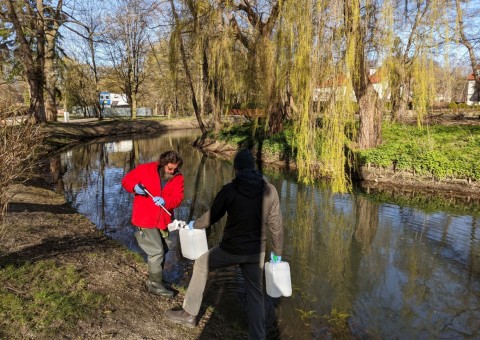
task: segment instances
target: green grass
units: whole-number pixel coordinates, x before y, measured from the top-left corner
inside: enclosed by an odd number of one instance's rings
[[[383,124],[383,144],[376,148],[358,152],[362,164],[369,164],[376,167],[391,168],[394,164],[396,169],[413,172],[419,175],[431,175],[438,179],[447,178],[466,178],[474,180],[480,180],[480,126],[431,126],[420,129],[416,127],[396,124]]]
[[[53,336],[62,330],[75,326],[77,321],[87,316],[99,307],[103,299],[101,296],[92,293],[87,290],[86,283],[80,276],[73,266],[61,266],[50,260],[42,261],[32,264],[27,263],[19,267],[11,265],[0,269],[0,339],[47,337]]]
[[[438,179],[447,178],[454,178],[480,180],[480,126],[443,126],[439,125],[425,127],[421,129],[415,126],[385,123],[383,125],[383,144],[376,148],[365,150],[356,151],[360,165],[370,165],[376,167],[408,171],[420,175],[432,176]],[[292,140],[292,125],[287,125],[282,133],[268,137],[264,137],[260,128],[253,136],[251,125],[245,124],[224,129],[215,136],[210,136],[221,141],[234,145],[239,148],[244,147],[261,146],[263,154],[275,154],[294,159],[295,151]]]

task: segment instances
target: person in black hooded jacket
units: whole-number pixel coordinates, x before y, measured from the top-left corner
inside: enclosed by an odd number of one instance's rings
[[[266,232],[267,226],[271,234],[273,256],[281,256],[283,248],[283,227],[278,194],[276,188],[271,184],[265,181],[262,175],[255,170],[255,162],[252,153],[247,149],[241,149],[234,158],[234,167],[236,176],[233,181],[223,186],[216,196],[210,209],[196,220],[189,223],[189,228],[206,228],[215,223],[227,213],[227,219],[222,239],[219,245],[211,249],[195,261],[192,278],[188,287],[182,309],[166,311],[165,319],[191,327],[195,327],[209,271],[234,265],[239,265],[245,280],[249,326],[249,339],[265,339],[265,317],[263,283],[263,275],[267,236]]]

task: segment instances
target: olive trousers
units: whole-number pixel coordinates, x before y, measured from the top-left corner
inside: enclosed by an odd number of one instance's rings
[[[154,274],[161,273],[163,269],[163,265],[165,260],[165,255],[168,251],[171,242],[168,238],[168,231],[162,231],[157,228],[138,228],[134,235],[140,248],[147,254],[147,261],[148,265],[149,273]]]

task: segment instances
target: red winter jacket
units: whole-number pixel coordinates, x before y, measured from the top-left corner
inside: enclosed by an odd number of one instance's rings
[[[164,206],[172,215],[170,216],[160,207],[155,205],[151,197],[135,194],[133,202],[132,216],[131,221],[134,226],[145,228],[158,228],[163,230],[167,229],[167,225],[171,222],[173,218],[173,209],[179,206],[184,197],[184,176],[179,172],[165,184],[164,188],[161,188],[159,172],[158,173],[159,162],[152,162],[139,165],[134,169],[127,173],[122,180],[122,185],[127,192],[134,193],[134,185],[142,183],[153,196],[160,196],[166,201]]]

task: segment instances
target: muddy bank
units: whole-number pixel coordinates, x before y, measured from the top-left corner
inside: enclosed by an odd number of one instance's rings
[[[56,122],[45,124],[43,128],[47,143],[54,149],[70,146],[73,144],[103,137],[129,135],[146,135],[165,131],[183,129],[198,129],[199,125],[195,117],[174,119],[154,118],[132,120],[120,119],[107,119],[100,121],[92,119],[84,119],[72,120],[68,122]],[[208,127],[214,126],[212,120],[207,118],[203,123]]]
[[[455,199],[467,202],[473,200],[480,201],[480,183],[472,180],[451,178],[439,179],[432,176],[421,176],[408,172],[362,166],[360,170],[361,187],[368,191],[393,192],[397,192],[402,191],[408,194],[415,192],[430,195],[436,195]]]
[[[221,310],[202,309],[198,326],[192,330],[163,320],[163,315],[166,310],[180,306],[184,297],[184,289],[180,287],[170,287],[177,293],[173,299],[167,299],[149,293],[144,286],[148,271],[147,266],[141,257],[108,238],[85,217],[79,214],[66,202],[64,197],[53,192],[40,175],[25,184],[11,185],[10,192],[14,196],[10,205],[8,214],[3,224],[5,228],[0,247],[0,269],[7,265],[21,266],[27,263],[34,263],[39,261],[52,260],[59,266],[73,265],[87,283],[87,289],[103,297],[102,303],[98,310],[92,312],[92,317],[81,320],[72,328],[61,324],[57,325],[56,335],[60,338],[102,339],[106,338],[133,339],[197,339],[228,338],[234,335],[241,339],[246,329],[232,329],[229,319],[222,315]],[[14,339],[34,338],[38,339],[51,338],[24,326],[19,332],[8,337]],[[10,288],[20,294],[28,294],[28,286]],[[207,294],[205,306],[208,306],[208,301],[215,298],[215,294]]]

